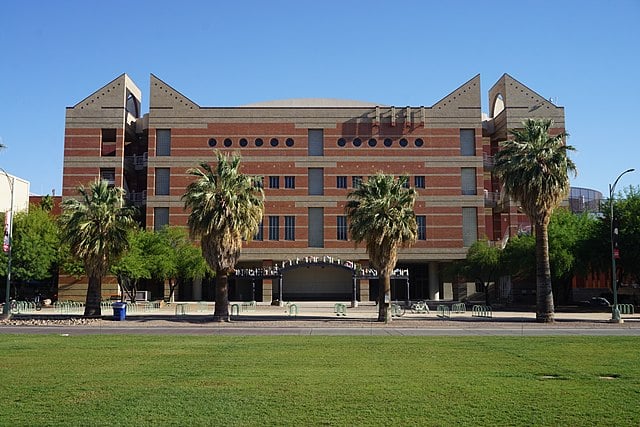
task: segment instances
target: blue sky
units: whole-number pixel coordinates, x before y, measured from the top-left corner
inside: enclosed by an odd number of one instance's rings
[[[72,106],[122,73],[126,72],[147,96],[151,72],[202,106],[232,106],[268,100],[301,97],[319,97],[353,99],[400,106],[433,104],[479,72],[482,80],[483,111],[488,112],[487,90],[506,72],[545,97],[565,107],[566,123],[579,172],[572,185],[608,192],[608,186],[622,170],[633,167],[638,171],[624,176],[617,188],[640,184],[640,0],[584,1],[353,1],[158,1],[4,1],[0,7],[0,138],[8,148],[0,152],[0,167],[31,182],[31,191],[36,194],[61,193],[65,107]]]

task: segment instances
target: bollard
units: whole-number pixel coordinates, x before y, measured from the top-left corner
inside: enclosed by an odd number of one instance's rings
[[[288,311],[289,316],[294,316],[294,317],[298,315],[298,306],[295,304],[289,304],[288,307],[289,308]]]
[[[234,314],[234,309],[235,311],[235,316],[239,316],[240,310],[240,305],[238,304],[232,304],[231,306],[230,315],[233,316]]]

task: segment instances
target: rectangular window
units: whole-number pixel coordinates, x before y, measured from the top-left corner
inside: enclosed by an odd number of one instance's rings
[[[254,237],[254,240],[261,241],[263,241],[264,238],[263,233],[263,221],[260,221],[259,226],[258,224],[258,229]]]
[[[171,129],[156,129],[156,156],[170,156],[171,148]]]
[[[352,188],[357,189],[355,188],[359,188],[363,180],[363,177],[361,176],[353,176],[352,179]]]
[[[463,247],[468,247],[472,245],[477,239],[477,208],[462,208]]]
[[[154,231],[158,231],[169,224],[169,207],[154,207]]]
[[[324,246],[324,208],[308,208],[308,222],[309,226],[308,233],[308,247],[323,248]]]
[[[461,168],[461,183],[462,195],[477,195],[476,172],[476,168]]]
[[[111,157],[116,155],[116,129],[101,129],[101,156],[109,156]]]
[[[425,187],[425,177],[423,176],[415,176],[414,179],[415,188],[419,188],[424,189]]]
[[[401,182],[403,188],[409,188],[410,186],[410,181],[408,176],[401,176],[399,177],[398,178],[399,182]]]
[[[417,239],[420,240],[426,240],[426,216],[422,215],[418,215],[416,216],[417,228]]]
[[[460,129],[460,138],[461,156],[475,156],[475,129]]]
[[[323,129],[308,129],[308,156],[323,156]]]
[[[323,168],[308,168],[308,195],[324,195],[323,186],[323,172],[324,172]]]
[[[347,241],[347,217],[345,216],[338,216],[337,219],[337,240]]]
[[[107,181],[109,186],[115,186],[115,168],[101,168],[100,171],[100,180],[105,181]]]
[[[277,216],[269,216],[269,240],[278,241],[279,239],[279,217]]]
[[[279,189],[279,176],[269,176],[269,188],[275,189]]]
[[[170,168],[156,168],[155,173],[155,195],[170,195]]]
[[[346,189],[347,187],[347,177],[345,176],[337,176],[336,179],[337,177],[336,187],[339,188]]]
[[[285,176],[285,188],[290,189],[295,189],[295,176]]]
[[[255,178],[254,185],[254,186],[258,188],[264,188],[264,177],[259,176]]]
[[[285,240],[294,241],[295,241],[295,216],[285,216]]]

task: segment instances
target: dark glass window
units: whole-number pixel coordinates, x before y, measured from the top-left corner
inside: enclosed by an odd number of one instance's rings
[[[418,240],[426,240],[426,217],[423,215],[418,215],[416,216],[417,228],[417,236]]]
[[[269,216],[269,240],[279,241],[279,217],[277,216]]]
[[[285,188],[290,189],[294,189],[295,187],[295,176],[286,176],[284,177],[285,181]]]
[[[414,178],[415,188],[425,188],[425,177],[423,176],[415,176]]]
[[[337,237],[336,235],[337,240],[347,241],[347,217],[345,216],[338,216],[337,219]]]
[[[361,139],[359,138],[355,138],[353,141],[353,145],[357,147],[360,147],[362,143]]]
[[[217,144],[217,140],[214,138],[210,138],[208,142],[208,145],[211,147],[215,147]]]
[[[294,241],[295,241],[295,216],[285,216],[285,240]]]
[[[230,147],[232,144],[232,140],[228,138],[227,137],[224,141],[224,146],[226,147]]]
[[[377,140],[374,138],[372,138],[368,140],[368,145],[371,147],[375,147],[377,144]]]
[[[279,187],[279,176],[269,176],[269,188],[276,189],[280,188]]]
[[[272,138],[270,141],[270,145],[273,147],[275,147],[279,145],[279,140],[276,138]]]
[[[344,147],[346,145],[346,141],[345,138],[339,138],[337,141],[337,145],[341,147]]]
[[[336,187],[338,188],[342,188],[346,189],[347,187],[347,177],[345,176],[336,176],[337,180]]]
[[[361,185],[363,181],[363,177],[361,176],[353,176],[352,179],[352,188],[357,188]]]
[[[291,138],[287,138],[285,142],[286,146],[288,147],[292,147],[294,144],[294,140]]]
[[[391,147],[393,143],[393,140],[389,138],[385,138],[384,143],[385,146],[387,147]]]
[[[256,138],[255,141],[255,146],[260,147],[263,145],[264,141],[260,138]]]
[[[399,143],[401,147],[405,147],[409,144],[408,143],[407,139],[403,138],[401,139],[400,139]]]
[[[246,138],[241,138],[239,141],[239,145],[242,147],[246,147],[248,144],[248,142]]]
[[[425,144],[424,143],[423,139],[419,138],[414,141],[416,147],[421,147]]]

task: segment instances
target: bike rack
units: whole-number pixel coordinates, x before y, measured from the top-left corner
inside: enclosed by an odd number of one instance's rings
[[[232,304],[231,306],[230,315],[233,316],[235,310],[235,315],[238,316],[239,316],[240,309],[240,305],[238,304]]]
[[[472,316],[475,317],[484,317],[491,318],[492,316],[492,310],[491,306],[475,305],[474,305],[472,309]]]
[[[438,317],[445,318],[450,318],[451,311],[449,307],[445,305],[438,305],[437,310],[438,314]]]
[[[463,303],[457,303],[452,305],[451,311],[455,313],[462,313],[460,314],[466,313],[466,305]]]
[[[631,315],[635,314],[635,312],[633,304],[618,304],[618,307],[620,314],[631,314]]]
[[[340,303],[336,303],[334,307],[334,312],[335,312],[337,316],[346,316],[347,314],[347,308],[345,304]]]

